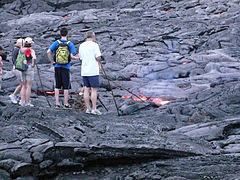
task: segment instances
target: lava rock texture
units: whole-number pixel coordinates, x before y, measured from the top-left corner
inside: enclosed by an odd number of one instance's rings
[[[240,15],[239,10],[240,0],[134,0],[96,0],[92,1],[86,0],[1,0],[0,5],[0,44],[8,54],[7,61],[3,62],[3,82],[2,86],[5,91],[0,96],[0,179],[34,180],[39,179],[133,180],[182,179],[221,179],[232,180],[239,179],[240,171],[240,86],[239,82],[240,76]],[[71,102],[76,106],[71,110],[58,110],[49,107],[45,96],[39,93],[42,89],[36,69],[32,90],[31,100],[35,107],[22,107],[12,104],[8,96],[13,92],[18,82],[12,73],[11,52],[16,39],[29,36],[34,39],[40,76],[45,91],[54,91],[54,72],[47,58],[46,52],[53,41],[59,37],[60,27],[68,27],[69,37],[77,49],[84,38],[86,31],[90,30],[94,31],[104,57],[103,66],[111,82],[111,87],[108,86],[108,80],[101,71],[99,95],[102,102],[108,109],[107,112],[99,101],[98,108],[103,112],[103,116],[86,115],[82,108],[77,108],[81,99],[76,95],[81,89],[82,79],[80,75],[81,66],[79,61],[73,60],[71,68]],[[118,114],[112,98],[111,90],[112,88],[118,107]],[[50,103],[54,107],[54,96],[47,96]]]

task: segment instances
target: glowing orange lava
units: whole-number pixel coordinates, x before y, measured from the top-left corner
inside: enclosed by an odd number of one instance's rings
[[[149,98],[143,95],[141,95],[138,97],[133,97],[129,95],[125,95],[127,96],[122,96],[122,98],[126,99],[130,99],[130,98],[134,100],[135,101],[149,101],[147,100],[154,102],[155,104],[160,106],[163,105],[167,104],[171,102],[170,100],[164,100],[161,98],[152,98],[154,97]]]

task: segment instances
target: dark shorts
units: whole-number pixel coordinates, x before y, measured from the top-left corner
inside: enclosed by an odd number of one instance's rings
[[[98,88],[99,86],[99,75],[95,75],[97,76],[83,76],[83,80],[84,86],[89,87]]]
[[[64,68],[60,67],[56,67],[58,68],[55,68],[55,76],[56,84],[55,88],[58,89],[70,89],[71,87],[70,82],[70,78],[69,69]]]

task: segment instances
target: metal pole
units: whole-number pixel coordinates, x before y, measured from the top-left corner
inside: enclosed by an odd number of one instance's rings
[[[42,90],[46,98],[47,104],[48,102],[49,107],[51,107],[51,105],[45,92],[43,86],[40,76],[39,69],[37,63],[36,64],[37,72],[39,79]]]

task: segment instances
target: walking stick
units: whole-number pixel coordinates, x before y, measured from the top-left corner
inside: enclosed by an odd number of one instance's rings
[[[107,76],[105,71],[101,62],[99,61],[103,71],[104,76],[105,76],[108,81],[108,85],[109,85],[111,92],[114,102],[115,106],[117,110],[118,116],[120,116],[119,110],[117,105],[116,100],[114,96],[114,94],[112,90],[112,89],[108,76]]]
[[[51,105],[45,92],[43,86],[40,76],[38,65],[36,63],[37,72],[41,86],[43,92],[46,98],[47,104],[48,102],[49,107],[51,107]]]
[[[102,106],[104,107],[107,112],[108,110],[101,100],[99,96],[99,94],[97,97]]]

